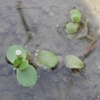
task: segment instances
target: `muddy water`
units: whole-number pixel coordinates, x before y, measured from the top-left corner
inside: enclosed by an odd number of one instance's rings
[[[24,46],[27,50],[28,49],[33,55],[38,44],[39,45],[38,49],[46,49],[50,50],[54,52],[58,55],[62,55],[75,54],[82,50],[88,45],[89,41],[85,39],[79,40],[75,39],[71,40],[69,40],[65,37],[63,37],[58,33],[57,28],[58,24],[63,24],[69,21],[70,21],[69,15],[69,11],[74,7],[78,8],[81,11],[84,18],[88,18],[91,26],[91,31],[95,36],[97,33],[97,31],[99,27],[99,23],[98,22],[93,16],[91,8],[89,8],[88,4],[83,0],[22,0],[23,4],[23,12],[25,16],[27,22],[31,30],[35,35],[33,39],[28,43],[24,45],[27,39],[27,35],[22,23],[20,16],[17,10],[16,9],[17,0],[8,0],[10,1],[5,0],[1,0],[0,3],[0,100],[54,100],[100,100],[100,70],[97,69],[100,65],[100,56],[99,51],[100,45],[97,46],[97,47],[84,61],[86,67],[76,74],[72,73],[70,69],[65,68],[65,66],[58,70],[52,71],[46,71],[40,68],[38,72],[40,76],[34,88],[26,88],[21,86],[17,81],[15,77],[16,77],[14,71],[12,70],[12,66],[6,63],[5,56],[6,52],[10,45],[11,45],[15,44]]]

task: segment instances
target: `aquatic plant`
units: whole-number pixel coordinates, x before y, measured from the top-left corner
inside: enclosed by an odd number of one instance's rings
[[[29,52],[20,46],[16,45],[12,45],[7,51],[6,56],[8,61],[13,64],[14,67],[16,71],[16,76],[18,81],[21,85],[26,87],[30,87],[34,86],[37,80],[37,72],[35,68],[29,64],[29,60],[27,58],[27,53]]]
[[[6,53],[7,60],[13,65],[16,71],[16,77],[19,83],[23,86],[27,87],[31,87],[35,85],[37,80],[37,70],[34,68],[36,68],[35,65],[38,66],[40,66],[50,69],[54,67],[58,64],[59,60],[57,56],[52,52],[47,50],[39,50],[35,51],[37,52],[37,55],[35,55],[34,59],[38,58],[36,59],[38,59],[37,62],[35,60],[30,62],[30,58],[33,58],[30,52],[22,47],[17,45],[11,45],[13,46],[9,47]]]
[[[23,86],[27,87],[31,87],[35,85],[37,81],[37,71],[33,63],[33,65],[30,64],[29,56],[30,58],[31,54],[28,50],[27,50],[20,46],[16,45],[12,45],[12,46],[8,48],[6,55],[7,58],[10,63],[12,63],[16,71],[16,77],[19,83]],[[81,52],[75,55],[69,55],[65,56],[62,60],[62,57],[59,61],[59,57],[57,56],[52,52],[48,50],[36,50],[36,53],[34,59],[38,58],[37,59],[37,63],[35,60],[35,63],[38,67],[41,66],[49,69],[54,68],[57,64],[58,66],[61,60],[61,66],[62,68],[63,64],[65,64],[67,68],[74,69],[79,69],[77,70],[84,68],[84,64],[80,58],[80,57],[84,56],[88,54],[95,48],[98,43],[100,43],[100,38],[98,38],[94,43],[87,48]],[[34,62],[33,60],[32,62]]]
[[[70,12],[70,15],[72,22],[66,23],[65,27],[65,31],[66,30],[68,34],[75,34],[73,33],[77,32],[78,29],[81,21],[81,12],[80,11],[76,9],[72,9]]]

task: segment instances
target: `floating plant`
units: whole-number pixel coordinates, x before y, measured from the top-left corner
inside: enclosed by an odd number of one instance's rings
[[[67,33],[67,38],[72,39],[74,36],[74,32],[75,34],[78,30],[81,24],[80,25],[80,21],[82,24],[81,19],[81,12],[77,9],[72,9],[70,12],[70,16],[72,21],[67,23],[66,22],[65,29],[68,34]]]
[[[21,85],[26,87],[30,87],[34,86],[37,80],[37,72],[35,68],[29,64],[29,59],[28,61],[27,57],[28,59],[27,54],[29,54],[29,51],[26,50],[20,46],[16,45],[11,46],[9,49],[8,49],[6,54],[7,60],[11,62],[16,70],[16,76],[18,81]]]
[[[48,50],[36,50],[36,53],[33,61],[33,57],[29,51],[18,45],[12,45],[12,46],[8,48],[6,55],[7,60],[13,65],[16,71],[16,77],[19,83],[23,86],[28,87],[32,87],[36,84],[37,80],[37,71],[35,65],[37,66],[41,66],[50,69],[55,68],[56,65],[59,65],[61,68],[65,62],[66,67],[73,69],[79,69],[84,68],[84,64],[80,58],[82,56],[84,56],[90,53],[96,46],[100,41],[100,38],[99,38],[94,41],[93,42],[90,46],[81,52],[75,55],[69,55],[65,56],[65,58],[57,56],[57,55],[52,52]],[[70,22],[65,25],[65,29],[67,32],[69,36],[66,37],[72,38],[79,28],[79,24],[80,26],[82,22],[81,19],[82,16],[80,11],[76,9],[72,9],[70,12],[70,15],[72,22]],[[26,29],[27,33],[29,36],[30,37],[32,36],[31,32],[26,23],[21,10],[21,3],[19,3],[18,6],[18,10],[21,16],[22,20],[25,25],[24,25]],[[82,38],[86,37],[89,38],[91,37],[88,35],[88,31],[87,24],[83,22],[83,27],[86,32],[86,34],[78,36]],[[92,40],[94,40],[93,38]]]

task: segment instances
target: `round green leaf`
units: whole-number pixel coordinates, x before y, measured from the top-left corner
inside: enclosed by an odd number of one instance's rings
[[[75,68],[76,69],[80,69],[84,67],[84,63],[76,56],[72,55],[67,55],[65,58],[65,63],[66,67],[68,67],[72,69]]]
[[[19,83],[23,86],[27,87],[31,87],[35,85],[37,80],[37,72],[35,68],[33,66],[29,65],[28,66],[26,69],[22,70],[22,71],[17,69],[17,73],[16,76]]]
[[[53,52],[45,50],[41,50],[38,52],[39,62],[45,66],[47,66],[47,68],[50,68],[55,67],[55,66],[58,62],[58,58]]]
[[[13,45],[7,50],[6,55],[7,59],[12,63],[14,63],[14,62],[17,58],[15,51],[18,50],[19,50],[23,53],[21,54],[22,56],[24,61],[26,58],[26,53],[25,49],[20,46],[16,45]]]
[[[19,70],[23,70],[27,68],[28,66],[28,60],[24,60],[18,68]]]
[[[65,28],[68,34],[72,34],[75,33],[78,29],[78,24],[76,23],[70,22],[66,24]]]
[[[74,9],[70,11],[70,16],[73,21],[77,23],[79,23],[81,20],[81,12],[79,10],[75,9]]]

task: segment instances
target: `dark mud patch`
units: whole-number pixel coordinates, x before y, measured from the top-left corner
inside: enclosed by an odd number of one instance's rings
[[[100,98],[99,93],[100,95],[100,82],[99,78],[100,72],[97,67],[100,66],[100,62],[99,57],[100,59],[99,50],[100,46],[98,45],[96,49],[84,60],[86,67],[78,73],[75,74],[64,66],[60,69],[56,71],[46,71],[42,69],[39,70],[40,77],[37,82],[34,88],[27,88],[20,86],[15,77],[16,77],[14,71],[12,70],[12,66],[6,63],[5,56],[6,52],[10,45],[17,44],[17,45],[21,45],[23,46],[27,38],[27,35],[19,15],[17,9],[16,11],[16,7],[17,1],[12,0],[8,1],[7,0],[3,0],[0,4],[0,82],[0,100],[32,100],[86,100],[99,100]],[[78,40],[77,39],[69,40],[66,38],[61,37],[57,31],[57,26],[60,24],[70,21],[69,14],[69,12],[74,6],[82,12],[84,18],[89,18],[91,29],[93,29],[95,33],[98,26],[97,20],[92,17],[92,15],[91,10],[85,2],[84,0],[37,0],[39,1],[33,0],[22,0],[23,4],[23,7],[27,7],[28,8],[23,8],[23,12],[28,25],[29,25],[31,31],[33,31],[35,35],[31,41],[24,46],[26,48],[32,53],[34,54],[37,45],[39,45],[39,49],[47,49],[53,51],[57,54],[64,55],[71,54],[75,54],[83,50],[88,45],[88,41],[86,39]]]

